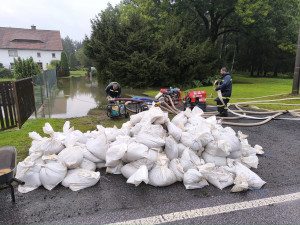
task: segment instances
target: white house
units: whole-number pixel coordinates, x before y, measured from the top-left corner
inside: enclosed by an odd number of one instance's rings
[[[60,60],[63,49],[60,33],[60,31],[48,30],[38,30],[35,26],[31,26],[31,29],[14,28],[6,27],[0,27],[0,63],[2,63],[5,68],[13,69],[14,58],[20,57],[26,59],[31,56],[35,62],[37,62],[43,70],[47,70],[47,65],[53,60]]]

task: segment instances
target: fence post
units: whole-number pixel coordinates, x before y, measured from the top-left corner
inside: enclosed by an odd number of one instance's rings
[[[20,130],[21,128],[21,124],[20,122],[21,118],[19,105],[17,93],[15,82],[14,80],[12,83],[13,87],[13,90],[15,102],[17,111],[17,115],[18,121],[17,119],[18,124]]]

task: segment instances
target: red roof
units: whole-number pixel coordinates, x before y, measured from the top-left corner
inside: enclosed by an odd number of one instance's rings
[[[46,30],[30,29],[14,28],[4,27],[0,27],[0,49],[18,49],[41,50],[63,51],[62,41],[61,40],[60,31]]]

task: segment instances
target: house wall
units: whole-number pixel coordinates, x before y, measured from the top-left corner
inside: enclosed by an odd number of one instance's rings
[[[60,60],[61,58],[61,51],[50,51],[30,50],[22,50],[18,49],[17,51],[18,55],[19,56],[24,59],[30,58],[31,55],[33,59],[33,60],[38,63],[42,63],[43,69],[44,70],[48,69],[47,68],[47,65],[53,60]],[[18,58],[9,56],[8,51],[9,50],[16,50],[14,49],[0,49],[0,63],[2,63],[4,67],[10,69],[10,63],[12,63],[14,62],[14,58]],[[40,54],[41,57],[37,57],[37,53],[41,53]],[[52,53],[55,53],[55,58],[52,57]]]

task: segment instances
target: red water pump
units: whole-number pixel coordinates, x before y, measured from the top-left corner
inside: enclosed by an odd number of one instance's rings
[[[187,92],[183,100],[184,110],[187,108],[193,109],[196,105],[204,111],[206,111],[206,98],[207,94],[206,91],[189,91],[191,92]]]
[[[166,102],[167,104],[171,105],[171,103],[169,97],[171,98],[174,104],[174,105],[178,105],[178,104],[182,103],[182,93],[179,88],[174,88],[170,87],[169,89],[161,89],[160,91],[155,97],[157,100]]]

